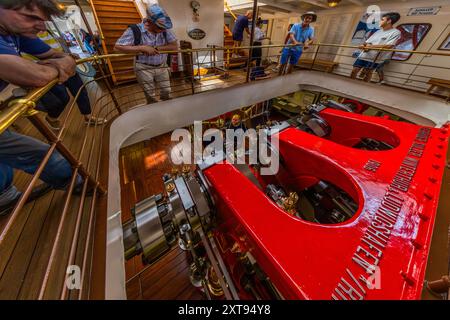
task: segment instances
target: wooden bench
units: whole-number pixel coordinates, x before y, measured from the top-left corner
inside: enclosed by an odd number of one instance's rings
[[[430,85],[429,89],[427,90],[427,94],[431,94],[433,90],[437,87],[445,88],[450,90],[450,80],[439,79],[435,78],[431,78],[428,82]],[[447,101],[450,100],[450,93],[447,97]]]
[[[319,70],[323,70],[319,68],[324,68],[326,72],[331,73],[332,73],[335,67],[339,65],[339,63],[333,61],[317,59],[316,60],[312,59],[302,59],[302,57],[297,65],[297,66],[302,67],[308,66],[306,67],[311,68],[312,65],[314,69]]]

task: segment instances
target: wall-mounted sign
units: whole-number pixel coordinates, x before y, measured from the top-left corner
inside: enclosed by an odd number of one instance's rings
[[[441,7],[442,6],[436,6],[432,7],[427,7],[415,8],[411,8],[408,14],[408,16],[414,16],[431,15],[435,15],[440,11]]]
[[[204,38],[205,38],[206,34],[205,31],[204,31],[200,29],[196,28],[191,30],[188,32],[189,37],[195,40],[200,40]]]

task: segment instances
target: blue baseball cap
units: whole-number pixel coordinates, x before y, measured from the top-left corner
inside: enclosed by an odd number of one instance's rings
[[[164,9],[159,6],[155,4],[152,5],[147,7],[147,18],[152,22],[162,29],[171,29],[173,26],[172,22],[170,18],[167,14]]]

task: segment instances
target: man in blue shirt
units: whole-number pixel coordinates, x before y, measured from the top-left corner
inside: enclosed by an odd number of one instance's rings
[[[253,17],[253,12],[249,10],[250,11],[247,11],[245,15],[239,15],[236,20],[233,28],[232,35],[233,35],[234,47],[240,47],[242,43],[244,35],[244,30],[249,36],[250,34],[249,27],[249,22]]]
[[[0,1],[0,95],[10,84],[27,87],[41,87],[56,78],[62,83],[75,74],[75,61],[70,56],[49,51],[49,47],[41,41],[36,42],[36,33],[45,30],[45,23],[51,16],[60,14],[55,2],[48,0],[17,0],[15,1]],[[20,198],[21,194],[13,184],[13,168],[33,174],[41,163],[49,148],[49,145],[27,136],[16,133],[8,129],[0,135],[0,216],[9,213],[16,204]],[[70,181],[73,172],[70,164],[62,155],[54,151],[39,178],[46,182],[35,188],[28,200],[33,200],[52,189],[65,189]],[[20,57],[20,52],[25,52],[43,59],[37,63]],[[77,186],[81,185],[80,177]]]
[[[287,47],[283,49],[280,61],[281,65],[279,71],[279,75],[282,75],[285,70],[286,66],[289,62],[287,73],[291,73],[294,67],[298,62],[302,54],[303,49],[307,49],[313,41],[314,37],[314,28],[309,25],[317,20],[317,15],[313,12],[306,12],[302,17],[302,23],[298,23],[294,24],[289,32],[289,39],[287,44],[296,45],[296,46]]]

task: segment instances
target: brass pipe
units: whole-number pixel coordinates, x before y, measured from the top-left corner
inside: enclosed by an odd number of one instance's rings
[[[86,179],[83,185],[82,193],[80,199],[80,203],[77,215],[76,227],[74,231],[74,235],[72,239],[71,247],[69,256],[68,265],[73,265],[74,263],[77,246],[80,233],[81,224],[81,220],[86,198],[87,188],[88,184]],[[89,247],[90,236],[92,223],[93,214],[95,206],[97,193],[97,188],[95,188],[92,196],[91,209],[90,207],[89,217],[88,232],[86,240],[85,249]],[[88,163],[87,169],[90,170],[90,167],[92,158],[93,150],[95,143],[95,134],[91,145],[91,149],[89,154]],[[63,300],[67,299],[68,293],[67,287],[64,282],[60,299]],[[84,258],[85,254],[83,257],[82,273],[84,272],[85,264]],[[80,297],[83,288],[84,280],[81,284],[80,293]],[[98,174],[96,179],[98,182]],[[97,125],[96,123],[95,128],[96,130]],[[99,157],[100,160],[100,154]]]
[[[80,200],[80,205],[77,212],[77,218],[75,224],[75,228],[74,233],[71,244],[68,262],[67,264],[68,266],[73,265],[75,259],[76,249],[79,237],[80,231],[81,220],[84,207],[84,201],[86,197],[87,188],[88,184],[86,179],[83,185],[82,192]],[[65,282],[63,282],[62,291],[60,296],[60,300],[67,300],[68,290],[67,286]]]
[[[80,205],[78,209],[76,225],[69,255],[68,265],[72,265],[74,262],[77,244],[78,243],[82,212],[84,208],[87,186],[87,181],[85,181],[83,185],[82,196],[81,194]],[[89,220],[88,231],[86,239],[85,249],[83,255],[82,273],[84,275],[87,261],[87,252],[89,249],[89,245],[90,241],[92,224],[94,216],[94,211],[96,200],[97,190],[95,188],[89,213]],[[92,142],[90,146],[90,150],[87,165],[87,170],[90,171],[93,151],[96,139],[95,133]],[[99,106],[98,101],[108,94],[98,98],[90,116],[91,119],[94,113],[98,115],[99,112],[97,107]],[[86,130],[84,137],[83,145],[79,153],[79,159],[81,159],[82,154],[83,154],[87,139],[87,132]],[[67,287],[63,284],[62,292],[60,298],[63,299],[67,299],[68,292]],[[84,277],[83,278],[78,298],[82,298],[83,291]],[[95,180],[98,181],[99,161],[97,164],[97,171]],[[94,127],[94,132],[98,127],[97,122]],[[106,117],[115,110],[112,110],[105,117]],[[97,162],[101,157],[99,154]],[[103,126],[101,131],[103,133]]]
[[[5,238],[16,219],[18,214],[25,204],[33,188],[39,177],[49,160],[54,151],[57,147],[60,141],[61,134],[64,131],[66,122],[69,115],[72,111],[74,106],[74,101],[69,107],[69,111],[66,117],[62,128],[58,137],[50,137],[49,140],[53,143],[50,147],[46,155],[43,159],[39,167],[35,173],[30,183],[13,211],[11,216],[0,237],[0,243]],[[49,88],[51,84],[41,89],[37,89],[30,94],[30,99],[34,99],[45,93]],[[74,100],[75,101],[80,93],[80,90],[76,96]],[[32,101],[28,101],[22,105],[26,106],[26,103],[30,103]],[[81,156],[82,150],[80,153],[80,158]],[[83,89],[84,86],[88,84],[84,84]]]
[[[206,52],[217,50],[221,51],[225,51],[229,49],[229,48],[218,46],[214,48],[206,48],[186,49],[174,50],[160,51],[161,54],[169,54],[184,53],[197,52],[208,51]],[[396,49],[394,48],[392,49],[369,49],[375,51],[396,52],[416,54],[432,55],[445,56],[450,56],[450,53],[416,51]],[[127,57],[132,57],[139,54],[132,54],[118,53],[116,54],[111,54],[96,56],[91,57],[78,60],[77,63],[82,63],[96,59],[114,58]],[[344,45],[324,43],[315,43],[310,46],[325,46],[332,47],[345,48],[360,49],[360,46],[348,45]],[[300,45],[288,44],[272,44],[270,45],[262,45],[257,47],[264,48],[274,48],[291,47],[298,46]],[[254,46],[242,46],[241,49],[249,49]]]
[[[74,156],[68,148],[58,140],[58,137],[54,133],[54,132],[49,129],[37,115],[34,115],[28,118],[38,130],[42,134],[46,137],[49,141],[57,143],[57,149],[66,160],[75,167],[79,167],[79,170],[82,177],[89,180],[92,187],[97,185],[99,189],[101,194],[106,194],[106,189],[97,182],[91,176],[81,164]]]
[[[88,255],[90,246],[92,230],[94,225],[95,216],[95,207],[97,196],[96,198],[97,190],[94,190],[93,197],[89,213],[89,219],[87,232],[86,239],[86,244],[83,253],[83,257],[81,273],[82,273],[81,278],[81,287],[79,291],[78,298],[78,300],[81,300],[83,295],[85,291],[84,286],[86,272]]]
[[[84,283],[85,273],[88,255],[90,238],[92,233],[91,231],[93,226],[96,224],[96,216],[94,212],[95,204],[97,197],[96,198],[97,189],[94,190],[93,200],[91,204],[90,218],[89,222],[89,226],[87,238],[87,244],[84,251],[83,258],[82,278],[82,283]],[[99,155],[97,162],[96,176],[95,178],[98,182],[100,170],[101,156]],[[103,125],[101,129],[100,143],[99,147],[101,151],[103,147],[103,140],[105,127]],[[89,270],[91,271],[89,273],[90,277],[88,278],[92,278],[92,268],[93,254],[94,244],[93,242],[91,253],[91,262]],[[84,292],[84,287],[83,284],[79,293],[79,299],[81,298]],[[114,111],[109,111],[105,116],[106,119]],[[90,283],[89,281],[88,290],[88,300],[90,293]],[[98,116],[100,113],[103,109],[99,111]]]
[[[87,271],[87,264],[91,240],[93,226],[95,225],[96,221],[95,207],[96,203],[97,188],[94,191],[89,213],[89,221],[87,231],[86,240],[86,244],[84,248],[83,255],[81,282],[82,284],[81,288],[78,294],[78,300],[80,300],[85,292],[87,290],[89,299],[90,285],[90,281],[88,284],[88,288],[86,289],[84,285],[86,277]],[[109,94],[105,94],[96,100],[93,110],[95,110],[95,116],[99,117],[100,116],[109,119],[109,115],[115,111],[113,110],[109,111],[106,115],[100,114],[108,108],[104,108],[97,111],[97,106],[99,105],[99,101]],[[99,155],[97,159],[95,178],[98,182],[100,170],[101,155]],[[103,147],[103,139],[105,127],[102,126],[100,135],[100,151]],[[89,275],[90,273],[91,275],[93,246],[91,252],[91,263]],[[94,141],[91,146],[91,152],[94,145]],[[90,168],[90,160],[87,167]]]
[[[39,293],[38,300],[43,300],[48,283],[51,271],[52,271],[54,263],[56,256],[57,250],[61,241],[63,230],[67,216],[67,214],[72,193],[73,192],[78,175],[78,168],[75,168],[71,180],[70,185],[67,191],[67,196],[65,201],[63,210],[60,221],[58,227],[56,235],[52,248],[50,257],[46,267],[46,269]]]
[[[398,49],[392,48],[394,49],[368,49],[371,50],[377,51],[394,52],[408,53],[415,54],[431,55],[446,56],[450,56],[450,53],[430,52],[418,51],[404,50]],[[360,49],[359,48],[359,46],[345,45],[332,44],[322,43],[317,43],[317,45],[333,47],[348,48]]]
[[[83,186],[82,193],[80,197],[80,203],[77,214],[77,220],[76,220],[74,233],[72,239],[68,262],[68,265],[73,265],[75,260],[75,256],[79,238],[81,226],[81,221],[86,198],[87,189],[88,185],[88,180],[84,180]],[[95,145],[96,137],[95,131],[96,131],[98,125],[99,124],[95,123],[94,130],[94,135],[91,144],[87,162],[87,171],[90,171],[94,145]],[[80,161],[87,143],[88,132],[86,129],[84,137],[83,143],[79,153],[78,158]],[[60,299],[62,300],[66,300],[68,295],[67,287],[64,282]],[[92,120],[92,115],[97,109],[93,109],[89,120]],[[81,90],[77,93],[77,97],[80,94]],[[94,197],[92,201],[94,203]]]
[[[90,244],[91,232],[95,215],[95,205],[96,201],[97,189],[94,190],[94,191],[90,209],[89,214],[89,220],[86,238],[86,242],[85,247],[83,252],[82,273],[81,280],[82,278],[82,284],[79,292],[78,299],[79,300],[81,299],[84,292],[84,276],[86,273],[87,261],[87,257],[89,249]],[[95,178],[98,182],[99,174],[99,166],[101,157],[100,153],[97,159],[96,178]],[[104,129],[102,127],[101,134],[101,138],[100,151],[102,148],[102,141],[103,133]],[[91,143],[91,155],[93,150],[95,143],[96,142]],[[88,162],[88,167],[90,169],[91,157]],[[93,140],[95,141],[95,135]],[[97,123],[96,126],[97,128]]]

